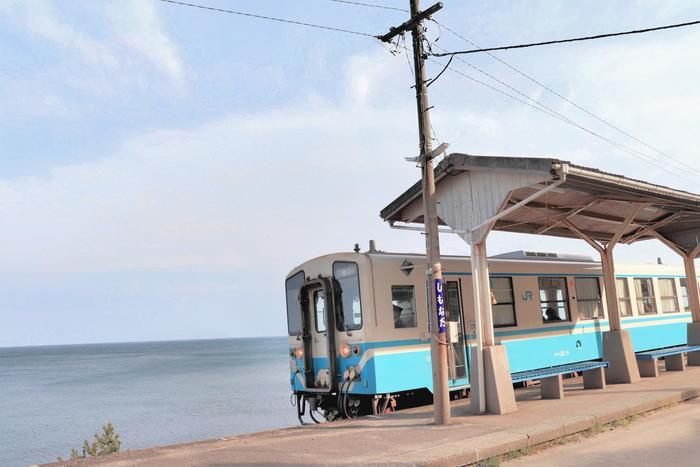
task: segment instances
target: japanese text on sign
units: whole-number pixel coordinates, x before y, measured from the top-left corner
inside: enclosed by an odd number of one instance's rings
[[[435,290],[437,310],[438,326],[438,332],[443,335],[446,331],[446,323],[445,302],[443,288],[443,283],[442,279],[435,279]]]

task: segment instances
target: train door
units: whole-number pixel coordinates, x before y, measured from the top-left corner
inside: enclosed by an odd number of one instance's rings
[[[468,366],[467,343],[465,338],[464,325],[462,317],[460,287],[460,283],[456,281],[446,281],[447,309],[448,321],[456,323],[457,329],[457,342],[453,342],[448,353],[448,361],[450,385],[467,384]]]
[[[329,393],[333,388],[335,369],[334,349],[335,345],[335,329],[332,310],[332,294],[329,281],[324,279],[316,279],[305,284],[300,293],[301,297],[305,329],[304,342],[304,354],[306,385],[307,389],[313,389]]]

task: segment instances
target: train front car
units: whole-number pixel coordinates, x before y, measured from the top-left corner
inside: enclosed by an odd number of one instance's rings
[[[351,418],[365,414],[376,414],[432,402],[432,376],[428,318],[424,305],[426,301],[424,258],[416,255],[385,254],[372,249],[365,253],[340,253],[323,256],[308,261],[291,271],[286,281],[291,386],[301,423],[308,410],[311,418],[317,421],[319,414],[328,421],[340,418]],[[450,357],[450,386],[456,395],[463,395],[468,384],[468,369],[460,300],[457,281],[448,281],[446,297],[449,318],[455,339]]]
[[[360,272],[368,267],[366,255],[342,253],[317,258],[306,262],[292,271],[286,279],[287,318],[289,335],[290,381],[296,404],[299,418],[302,423],[307,409],[312,420],[318,423],[317,414],[330,421],[342,417],[353,417],[365,409],[366,399],[358,396],[362,392],[363,384],[359,363],[361,358],[358,343],[364,340],[364,320],[371,305],[371,301],[363,301],[363,296],[368,295],[370,284]]]

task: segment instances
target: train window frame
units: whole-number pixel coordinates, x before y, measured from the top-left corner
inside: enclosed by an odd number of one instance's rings
[[[458,280],[447,280],[445,283],[446,315],[448,321],[453,321],[451,317],[453,309],[451,308],[454,304],[449,297],[449,290],[452,286],[457,293],[456,308],[459,319],[460,325],[464,324],[463,323],[462,314],[462,305],[461,300],[462,300],[460,284]]]
[[[634,312],[632,304],[632,298],[630,293],[629,280],[625,277],[619,277],[615,279],[615,285],[617,294],[618,302],[618,308],[619,308],[621,317],[629,317],[634,315]],[[625,304],[625,307],[628,311],[628,313],[623,314],[623,309],[622,304]],[[619,293],[621,292],[620,287],[618,287],[618,284],[623,284],[623,290],[624,294]]]
[[[358,263],[354,261],[334,261],[332,264],[332,270],[334,286],[334,301],[336,308],[336,312],[343,307],[342,292],[337,290],[339,282],[336,277],[336,266],[341,264],[346,265],[354,265],[357,274],[356,275],[357,296],[359,305],[359,309],[360,319],[359,323],[351,327],[347,327],[347,316],[344,309],[343,311],[343,322],[336,318],[336,326],[337,330],[343,332],[358,331],[362,329],[364,321],[364,319],[362,308],[362,298],[360,278],[360,269]]]
[[[325,292],[322,288],[318,288],[313,290],[312,296],[314,316],[315,318],[315,329],[317,333],[323,333],[327,332],[326,317],[327,305],[327,301],[325,296]],[[322,319],[323,329],[319,329],[319,311],[317,307],[317,297],[318,293],[323,294],[323,298],[324,306],[322,313]]]
[[[568,286],[568,278],[565,276],[538,276],[538,284],[540,304],[540,314],[544,325],[545,324],[553,324],[571,321],[571,317]],[[562,291],[564,297],[560,300],[542,300],[542,293],[543,291],[542,280],[553,280],[556,279],[560,280],[563,285]],[[550,303],[563,304],[565,315],[565,319],[560,318],[555,320],[553,319],[549,320],[545,318],[545,315],[543,305]]]
[[[605,319],[605,313],[602,302],[602,292],[599,278],[595,276],[579,276],[574,278],[574,284],[576,295],[576,300],[579,320],[598,320]],[[579,283],[585,280],[592,280],[596,284],[597,298],[588,299],[590,298],[581,299],[579,291]],[[600,315],[591,317],[583,316],[582,311],[578,304],[584,302],[582,303],[598,302]]]
[[[413,320],[411,325],[397,326],[397,321],[402,318],[400,312],[398,318],[393,318],[393,325],[395,330],[404,329],[418,329],[418,312],[416,302],[415,286],[411,284],[390,285],[391,292],[392,312],[392,317],[396,306],[393,302],[397,301],[395,298],[395,292],[397,292],[401,289],[405,289],[403,291],[410,289],[412,313]]]
[[[678,292],[676,284],[675,278],[661,277],[663,278],[657,278],[659,289],[659,300],[661,307],[661,313],[663,314],[680,313],[680,303],[678,299]],[[665,284],[670,282],[672,295],[663,295],[664,292],[662,284],[662,280],[664,284]],[[665,310],[665,300],[672,300],[675,304],[674,309],[670,310]]]
[[[683,278],[679,278],[680,294],[681,301],[683,306],[683,312],[691,312],[691,307],[689,302],[688,287],[688,282],[686,277],[681,277]]]
[[[493,326],[495,328],[518,327],[517,320],[516,306],[514,292],[514,282],[512,276],[490,275],[489,280],[489,287],[492,292],[491,303],[492,303],[491,310]],[[495,296],[493,293],[493,279],[505,279],[509,280],[510,290],[510,302],[501,302],[493,303]],[[512,320],[512,324],[495,324],[494,315],[494,306],[504,306],[506,305],[511,305]]]
[[[658,308],[656,302],[656,292],[654,284],[653,278],[649,277],[634,277],[633,284],[634,282],[635,291],[636,303],[638,315],[649,315],[658,314]],[[650,285],[651,296],[646,297],[640,294],[637,287],[637,283],[642,284],[644,282],[648,282]],[[644,312],[644,300],[648,300],[654,311],[648,312]],[[640,286],[641,291],[641,284]]]
[[[293,275],[288,277],[285,282],[285,290],[287,313],[288,335],[293,336],[298,336],[303,333],[304,321],[302,314],[303,313],[298,294],[302,287],[306,277],[304,271],[302,269]],[[297,296],[293,298],[298,307],[298,311],[299,329],[294,331],[290,327],[291,322],[290,317],[290,307],[289,286],[288,288],[289,281],[297,277],[297,276],[301,276],[301,282],[297,291]]]

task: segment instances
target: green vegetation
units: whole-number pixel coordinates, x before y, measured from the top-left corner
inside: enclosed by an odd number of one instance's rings
[[[119,434],[116,432],[112,424],[108,422],[105,426],[102,427],[102,433],[93,435],[95,440],[90,444],[86,439],[83,444],[82,454],[75,449],[71,449],[71,459],[78,459],[82,458],[103,456],[118,452],[120,450],[121,442]]]

